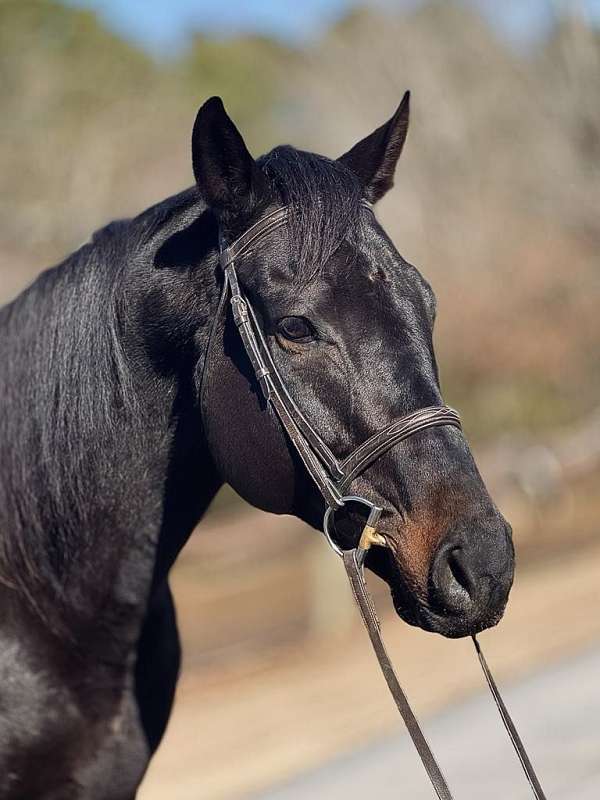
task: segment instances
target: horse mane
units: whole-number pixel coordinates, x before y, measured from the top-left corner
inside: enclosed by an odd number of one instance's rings
[[[362,187],[356,175],[340,162],[285,145],[277,147],[258,160],[259,165],[280,193],[283,201],[292,211],[288,224],[298,282],[307,282],[317,274],[341,243],[358,225]]]
[[[96,587],[101,594],[111,579],[126,541],[126,532],[142,527],[146,498],[134,496],[130,469],[147,469],[147,432],[157,428],[157,419],[149,420],[139,397],[149,387],[139,387],[123,344],[135,326],[135,285],[149,281],[148,269],[163,244],[206,210],[194,186],[151,207],[134,218],[113,222],[95,233],[90,241],[57,266],[42,273],[35,282],[11,303],[0,310],[0,379],[2,398],[0,421],[0,582],[15,589],[49,624],[57,620],[56,605],[62,602],[72,611],[74,602],[87,607]],[[91,549],[100,531],[104,547]],[[43,603],[52,602],[52,613],[44,613]],[[85,587],[85,597],[76,596],[79,587]],[[127,350],[135,353],[138,342]]]
[[[98,518],[103,513],[109,521],[119,502],[115,495],[104,509],[90,497],[95,480],[105,486],[118,468],[108,448],[99,447],[97,442],[113,441],[138,412],[134,387],[120,341],[120,292],[124,263],[124,247],[129,237],[129,222],[111,223],[60,265],[45,272],[11,304],[0,311],[3,413],[0,417],[0,450],[3,479],[0,483],[0,580],[24,595],[39,612],[40,598],[53,589],[52,598],[59,603],[75,574],[103,566],[85,561],[92,534],[101,524],[107,538],[106,551],[119,547],[119,525],[112,527]]]

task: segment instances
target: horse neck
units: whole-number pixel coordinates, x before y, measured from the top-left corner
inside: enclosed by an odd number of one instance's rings
[[[171,564],[220,485],[203,438],[196,387],[208,341],[208,330],[218,295],[211,245],[201,240],[197,250],[207,250],[195,263],[181,269],[182,246],[168,245],[198,220],[189,202],[179,214],[177,207],[139,248],[145,222],[143,217],[106,232],[63,264],[45,274],[1,316],[3,392],[6,412],[0,423],[0,577],[58,632],[75,633],[95,626],[111,630],[111,636],[119,638],[115,626],[122,625],[122,637],[135,640],[152,585],[163,580]]]

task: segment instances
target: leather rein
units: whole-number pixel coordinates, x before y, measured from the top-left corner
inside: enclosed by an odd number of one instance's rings
[[[227,246],[220,232],[220,264],[224,274],[224,282],[215,323],[224,311],[228,296],[234,321],[265,401],[271,406],[309,474],[322,495],[326,505],[322,529],[330,546],[342,560],[356,601],[386,682],[431,782],[440,800],[453,800],[451,792],[398,680],[382,639],[380,623],[365,582],[364,567],[366,555],[371,546],[387,546],[386,539],[376,530],[382,509],[366,498],[351,494],[352,482],[385,453],[397,444],[421,431],[434,427],[451,426],[461,429],[460,415],[446,405],[426,407],[401,417],[367,439],[342,461],[338,460],[304,415],[289,393],[273,359],[253,308],[239,284],[235,262],[261,240],[287,223],[289,208],[281,207],[264,216]],[[473,635],[473,640],[486,680],[536,799],[546,799],[520,738],[503,702],[478,642]],[[368,515],[357,545],[353,549],[343,550],[334,539],[334,515],[349,502],[364,506]],[[373,214],[372,206],[363,200],[362,206]]]

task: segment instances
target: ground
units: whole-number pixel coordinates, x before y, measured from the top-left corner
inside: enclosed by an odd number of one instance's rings
[[[183,672],[174,714],[165,739],[152,764],[140,794],[141,800],[184,800],[268,797],[268,790],[342,756],[399,734],[397,714],[359,621],[338,635],[316,636],[297,645],[272,650],[225,669],[207,666],[195,660],[194,652],[200,645],[192,604],[183,604],[182,625],[185,640],[196,638]],[[585,730],[591,734],[593,687],[581,687],[578,654],[600,640],[598,589],[600,582],[600,546],[591,544],[518,572],[507,615],[499,627],[481,636],[489,662],[502,686],[561,661],[563,666],[541,678],[544,691],[515,688],[515,711],[527,742],[546,775],[545,763],[552,765],[558,741],[544,714],[553,714],[559,700],[569,709],[568,687],[580,689],[577,699],[587,713],[573,712],[568,736],[586,743]],[[427,719],[483,690],[484,682],[469,640],[451,641],[409,627],[387,612],[383,614],[384,634],[403,685],[433,739],[449,777],[459,770],[457,788],[461,785],[464,754],[452,736],[446,744],[448,727],[473,726],[475,764],[489,756],[488,732],[496,725],[492,706],[478,722],[480,699],[458,710],[455,718],[441,714],[429,727]],[[565,768],[558,777],[583,781],[586,773],[576,752],[572,760],[565,749]],[[336,777],[336,766],[321,773],[324,787]],[[406,758],[401,747],[396,765],[401,776]],[[385,758],[388,745],[372,758]],[[522,715],[523,702],[535,713]],[[576,656],[571,667],[563,659]],[[498,721],[496,738],[502,737]],[[346,591],[341,583],[336,592]],[[301,793],[304,782],[296,784]]]
[[[505,698],[515,718],[546,795],[556,800],[596,800],[600,795],[600,765],[598,759],[600,700],[597,689],[597,681],[600,670],[600,645],[575,657],[571,657],[532,675],[508,689]],[[427,735],[440,759],[451,790],[459,800],[479,800],[490,797],[526,800],[531,797],[531,791],[487,693],[483,693],[436,716],[427,724]],[[336,760],[276,790],[258,793],[260,800],[311,800],[316,797],[331,800],[362,800],[366,797],[388,797],[390,788],[397,788],[398,795],[413,800],[430,800],[433,793],[408,737],[402,731],[378,743]]]

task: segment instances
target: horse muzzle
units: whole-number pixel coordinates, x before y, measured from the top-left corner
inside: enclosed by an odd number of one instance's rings
[[[465,525],[453,531],[442,540],[432,560],[428,580],[426,602],[422,604],[417,614],[417,625],[452,638],[473,635],[497,624],[503,616],[514,577],[514,553],[510,526],[500,517],[486,529],[470,529]]]

